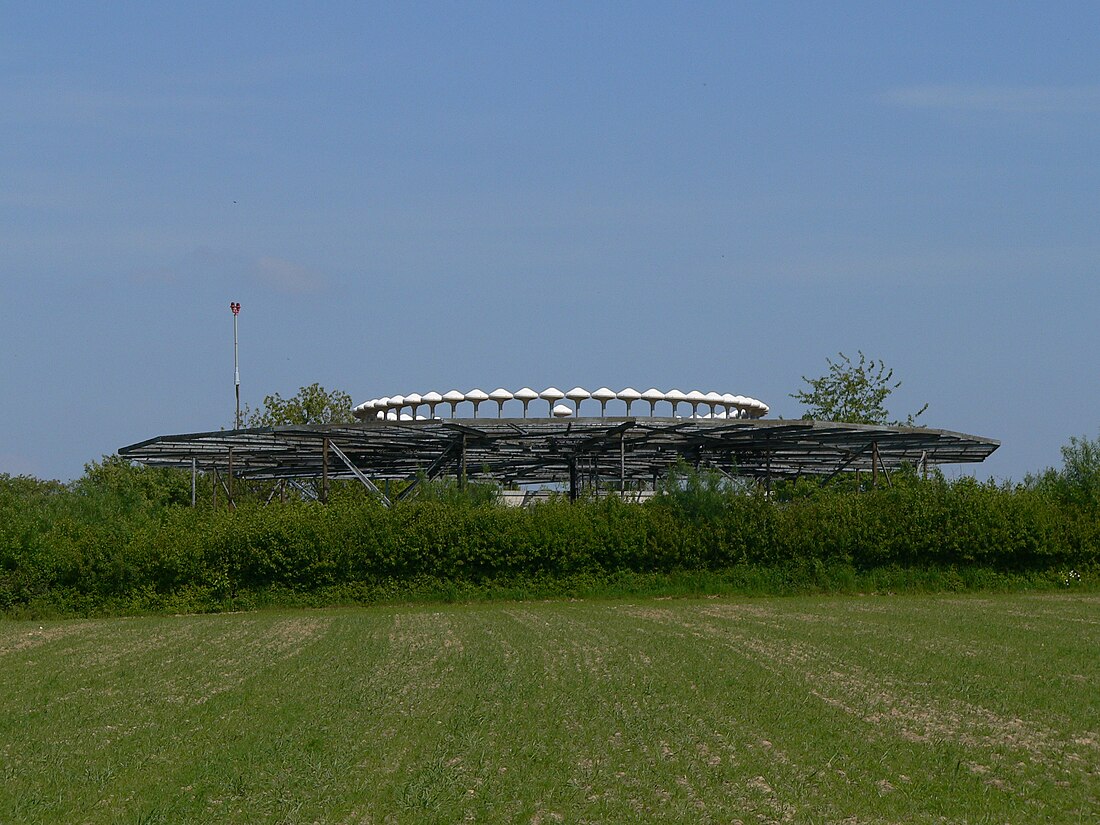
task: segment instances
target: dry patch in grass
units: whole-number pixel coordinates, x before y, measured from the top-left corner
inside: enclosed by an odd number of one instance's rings
[[[83,634],[96,626],[95,622],[75,622],[48,626],[34,626],[24,623],[8,623],[6,630],[0,638],[0,656],[36,648],[56,640]]]

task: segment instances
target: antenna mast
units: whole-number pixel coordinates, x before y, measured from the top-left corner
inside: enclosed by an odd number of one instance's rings
[[[240,383],[238,349],[238,317],[241,307],[240,302],[231,302],[230,306],[233,316],[234,356],[234,375],[236,404],[235,419],[235,429],[241,429],[240,402]]]

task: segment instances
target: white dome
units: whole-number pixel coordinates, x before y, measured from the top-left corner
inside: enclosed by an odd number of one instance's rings
[[[559,404],[553,407],[552,412],[553,416],[559,418],[572,416],[573,412],[569,407],[563,404]]]
[[[450,404],[452,416],[456,416],[456,410],[457,404],[463,402],[465,399],[465,394],[455,389],[453,389],[443,394],[442,400]]]
[[[473,413],[475,419],[478,415],[478,408],[481,403],[489,398],[488,394],[476,388],[465,393],[465,398],[473,404]]]
[[[529,402],[538,398],[538,393],[529,387],[524,387],[512,394],[514,398],[521,401],[523,406],[523,416],[525,419],[527,415]]]
[[[591,397],[591,393],[582,387],[577,386],[566,392],[566,397],[573,401],[575,405],[576,413],[579,417],[580,411],[580,404],[582,400],[587,399]]]
[[[435,391],[369,399],[352,408],[353,414],[360,419],[382,418],[388,420],[438,420],[435,406],[442,402],[451,404],[451,415],[457,414],[457,404],[468,401],[473,405],[473,416],[478,418],[479,404],[489,399],[498,405],[498,417],[503,417],[505,403],[514,399],[523,403],[523,417],[527,417],[529,402],[540,398],[548,402],[551,417],[562,417],[560,400],[567,399],[575,405],[571,414],[579,416],[581,403],[589,397],[600,402],[600,415],[606,415],[606,402],[617,399],[625,402],[627,415],[634,415],[630,405],[641,399],[650,404],[650,415],[657,415],[656,404],[667,400],[671,406],[671,414],[678,418],[677,405],[685,401],[692,405],[692,417],[729,419],[759,418],[768,414],[770,407],[756,398],[728,393],[693,391],[686,393],[674,388],[665,392],[653,386],[641,393],[630,386],[616,392],[605,386],[593,391],[577,386],[564,392],[551,385],[540,392],[526,386],[514,392],[500,386],[489,394],[476,387],[465,393],[455,389],[442,394]],[[425,403],[430,406],[430,416],[418,416],[418,408]],[[709,405],[709,414],[703,414],[698,405]]]
[[[551,417],[555,416],[554,409],[554,403],[564,397],[564,393],[555,387],[552,386],[547,388],[540,393],[540,397],[548,402],[550,408],[549,412]]]
[[[641,399],[641,393],[631,387],[627,387],[616,393],[618,399],[625,401],[627,416],[631,415],[631,406],[632,402]]]
[[[591,393],[591,397],[600,402],[601,412],[601,417],[606,414],[606,405],[609,400],[613,400],[617,397],[615,392],[606,387],[601,387]]]
[[[669,402],[671,406],[672,416],[677,417],[677,408],[678,404],[686,400],[686,395],[679,390],[674,388],[665,392],[664,395],[665,400]]]
[[[641,399],[647,401],[650,405],[650,413],[652,417],[656,414],[656,404],[660,401],[666,400],[664,393],[656,388],[652,387],[641,393]]]
[[[505,403],[513,398],[513,394],[509,391],[503,388],[498,388],[489,393],[489,398],[496,402],[498,405],[498,418],[502,417],[503,413],[503,407]]]

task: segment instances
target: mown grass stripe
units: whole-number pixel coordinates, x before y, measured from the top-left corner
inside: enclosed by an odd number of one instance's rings
[[[643,821],[1091,821],[1100,809],[1100,677],[1095,616],[1100,597],[1010,596],[971,598],[926,597],[643,600],[321,610],[43,624],[0,623],[0,745],[3,757],[0,822],[268,822]]]

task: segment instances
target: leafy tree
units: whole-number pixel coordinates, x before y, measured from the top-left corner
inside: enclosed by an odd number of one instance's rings
[[[244,419],[248,427],[273,427],[290,425],[343,424],[356,422],[352,410],[351,395],[339,390],[328,391],[317,382],[298,390],[297,394],[290,398],[284,398],[277,392],[266,396],[260,409],[253,410],[246,407]],[[270,483],[261,483],[257,485],[238,485],[234,498],[257,497],[262,500],[266,499],[271,490]],[[334,480],[330,481],[330,494],[359,486],[357,481]],[[319,497],[322,491],[322,481],[317,479],[303,481],[302,486],[313,491],[314,496]],[[297,493],[292,490],[289,495],[297,498]]]
[[[830,369],[826,375],[813,379],[802,376],[809,388],[791,394],[791,397],[805,404],[807,408],[802,418],[861,424],[906,424],[913,427],[915,420],[928,408],[927,403],[915,413],[908,416],[906,422],[890,421],[885,401],[894,390],[901,386],[901,381],[894,381],[892,368],[887,368],[882,360],[868,359],[860,350],[858,362],[854,362],[842,352],[838,354],[838,360],[826,359]]]
[[[1049,469],[1038,476],[1028,476],[1025,485],[1054,495],[1064,502],[1089,507],[1100,507],[1100,436],[1093,441],[1086,437],[1071,437],[1068,443],[1061,448],[1063,463],[1061,470]]]
[[[1100,502],[1100,437],[1094,440],[1083,437],[1071,437],[1068,444],[1062,447],[1063,465],[1062,475],[1070,485],[1080,491],[1081,499],[1091,503]]]
[[[85,497],[98,498],[128,510],[136,508],[156,508],[169,505],[182,505],[190,503],[190,475],[188,471],[171,468],[136,465],[126,458],[115,454],[103,456],[100,461],[85,464],[85,474],[72,484],[74,491]]]
[[[317,382],[301,388],[295,396],[285,400],[278,392],[266,396],[261,409],[253,410],[246,407],[245,419],[249,427],[268,427],[284,425],[329,424],[351,423],[355,421],[352,411],[352,400],[350,395],[339,390],[328,391]]]

